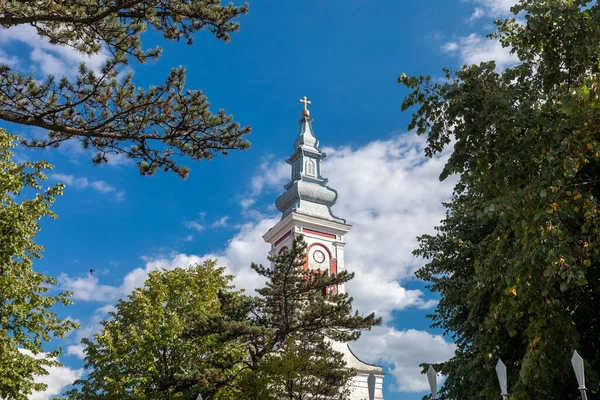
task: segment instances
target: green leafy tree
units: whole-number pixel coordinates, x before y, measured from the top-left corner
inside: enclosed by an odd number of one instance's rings
[[[135,86],[131,73],[123,73],[132,60],[141,63],[159,58],[161,48],[143,49],[140,35],[149,28],[160,33],[168,40],[185,40],[191,45],[194,33],[207,28],[218,38],[227,41],[238,28],[237,18],[247,12],[248,6],[221,5],[221,0],[112,0],[108,1],[82,0],[77,2],[65,1],[30,2],[22,1],[0,1],[0,26],[7,28],[22,25],[33,26],[39,35],[54,44],[67,46],[78,52],[92,56],[104,49],[110,55],[100,71],[94,71],[82,64],[75,78],[48,76],[45,80],[13,70],[8,65],[0,65],[0,119],[8,122],[42,128],[49,132],[45,139],[23,139],[22,144],[33,147],[55,147],[68,140],[75,140],[95,152],[92,160],[97,163],[108,162],[108,154],[123,154],[137,161],[141,174],[152,174],[158,169],[171,170],[184,178],[189,169],[177,162],[182,155],[196,160],[209,159],[218,154],[249,147],[243,136],[251,131],[248,127],[242,127],[222,110],[215,114],[209,112],[209,103],[201,91],[185,89],[185,72],[183,67],[173,69],[162,84],[145,89]]]
[[[57,185],[43,190],[40,181],[45,180],[44,170],[52,168],[47,162],[25,162],[20,164],[13,161],[12,149],[16,138],[0,128],[0,398],[7,399],[26,400],[32,391],[45,390],[46,384],[34,383],[33,376],[47,374],[45,367],[61,365],[55,358],[61,353],[59,348],[40,357],[44,345],[52,336],[63,337],[77,325],[70,320],[61,320],[52,310],[56,304],[70,305],[70,293],[65,292],[53,296],[46,294],[57,281],[32,269],[33,261],[40,258],[43,248],[33,241],[40,228],[39,222],[42,217],[56,217],[50,208],[56,196],[62,194],[63,185]]]
[[[440,179],[456,173],[459,178],[447,215],[435,236],[422,235],[417,253],[429,261],[416,274],[430,283],[430,288],[442,296],[434,317],[434,326],[443,329],[456,340],[457,350],[454,358],[439,366],[447,378],[441,393],[443,399],[492,398],[499,396],[494,367],[499,357],[508,365],[510,393],[515,399],[576,399],[580,396],[569,359],[575,349],[586,359],[587,386],[594,395],[599,392],[600,350],[600,327],[597,303],[600,293],[600,137],[597,130],[600,125],[600,4],[585,0],[523,0],[511,10],[524,16],[524,25],[512,18],[497,22],[498,30],[491,35],[519,57],[519,64],[499,73],[494,62],[466,66],[456,72],[445,68],[447,83],[436,83],[426,76],[414,77],[400,76],[399,81],[412,91],[402,105],[403,111],[417,105],[409,128],[427,136],[426,155],[431,156],[441,151],[454,141],[454,147]]]
[[[224,274],[224,268],[217,267],[214,261],[207,261],[200,265],[196,265],[187,269],[159,270],[150,272],[143,288],[135,289],[126,300],[119,300],[115,311],[110,313],[111,318],[102,322],[103,329],[95,335],[93,340],[83,339],[85,346],[85,367],[91,370],[85,378],[74,383],[80,386],[67,393],[70,399],[195,399],[200,394],[209,399],[235,399],[227,387],[234,382],[237,369],[235,362],[243,353],[243,349],[233,342],[223,344],[210,335],[190,337],[182,335],[191,324],[206,324],[220,313],[219,291],[235,295],[230,284],[231,277]]]
[[[331,289],[352,279],[355,274],[342,271],[335,275],[324,273],[314,274],[305,270],[306,246],[302,236],[298,236],[293,243],[292,248],[278,255],[269,256],[274,268],[253,264],[252,268],[260,275],[268,279],[266,286],[258,290],[259,297],[248,303],[250,319],[244,324],[239,324],[241,314],[230,320],[230,324],[222,327],[222,331],[233,332],[239,342],[245,343],[248,353],[242,361],[246,372],[239,386],[241,398],[254,399],[344,399],[348,396],[347,383],[355,371],[344,369],[343,355],[332,347],[333,341],[346,342],[358,339],[362,332],[382,322],[372,313],[364,317],[352,311],[352,298],[346,293],[339,293]]]

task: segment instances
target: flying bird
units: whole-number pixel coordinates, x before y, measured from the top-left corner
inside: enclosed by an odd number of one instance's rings
[[[91,274],[92,274],[96,271],[94,269],[90,269],[89,272]]]

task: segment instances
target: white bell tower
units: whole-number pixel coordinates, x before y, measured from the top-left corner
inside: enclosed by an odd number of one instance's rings
[[[305,97],[300,101],[304,103],[304,108],[300,122],[300,133],[294,144],[294,153],[285,161],[292,166],[291,180],[283,187],[287,190],[275,200],[277,209],[282,212],[282,219],[262,237],[271,245],[270,254],[278,254],[291,247],[294,235],[303,234],[308,247],[305,268],[312,270],[328,270],[332,275],[344,270],[344,235],[350,231],[351,227],[345,220],[337,217],[333,214],[331,208],[337,201],[338,193],[327,186],[328,180],[322,176],[321,164],[326,155],[319,150],[319,142],[312,132],[312,121],[307,105],[311,103]],[[347,343],[335,343],[333,348],[344,354],[347,367],[357,370],[357,374],[352,381],[352,400],[369,400],[367,380],[371,371],[375,376],[375,400],[383,400],[382,385],[384,374],[380,366],[368,364],[361,361],[352,353]],[[338,293],[345,293],[345,286],[328,289]]]

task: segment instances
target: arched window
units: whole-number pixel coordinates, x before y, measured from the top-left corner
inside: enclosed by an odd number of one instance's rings
[[[306,174],[310,176],[315,176],[315,164],[314,160],[310,159],[309,158],[306,162]]]

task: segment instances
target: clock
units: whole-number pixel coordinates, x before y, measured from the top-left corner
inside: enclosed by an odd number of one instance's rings
[[[313,257],[314,261],[320,264],[324,262],[325,260],[325,255],[322,251],[318,250],[317,250],[313,253]]]

